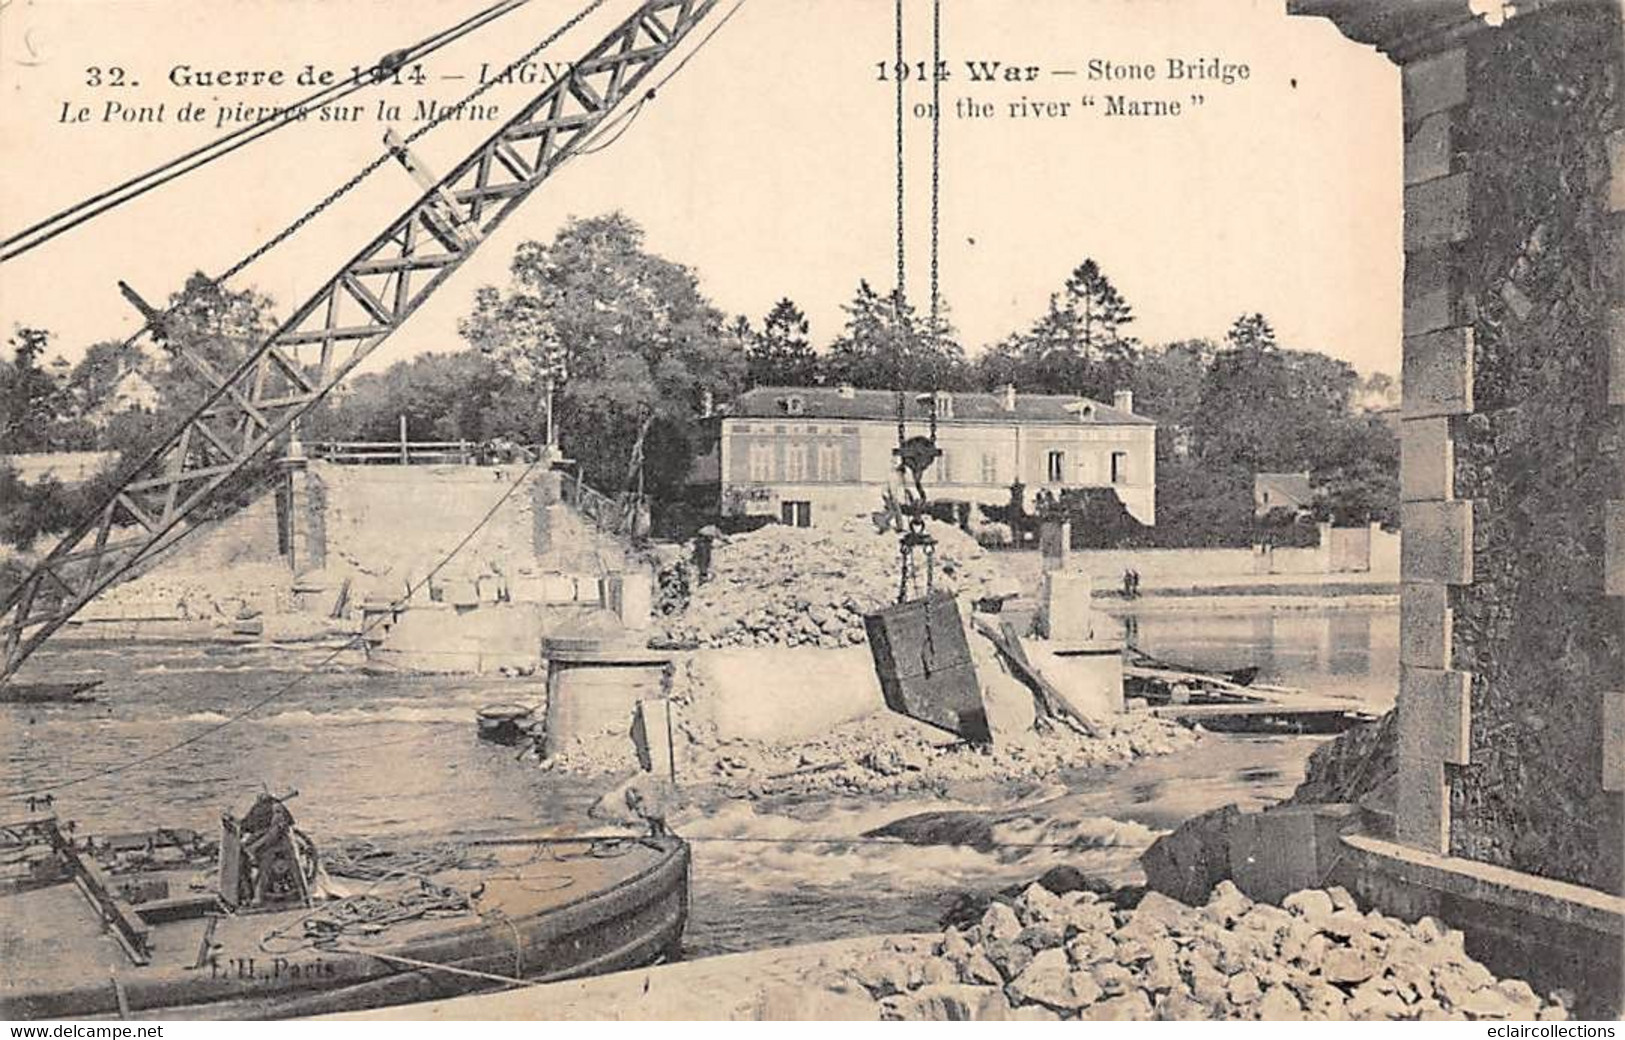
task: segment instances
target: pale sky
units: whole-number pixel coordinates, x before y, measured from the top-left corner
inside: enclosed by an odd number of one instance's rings
[[[1328,21],[1286,17],[1283,0],[948,0],[944,5],[945,108],[965,99],[996,106],[997,118],[943,120],[942,284],[964,342],[973,350],[1031,322],[1074,265],[1092,255],[1134,306],[1144,341],[1220,335],[1238,313],[1264,311],[1287,345],[1322,350],[1366,370],[1398,371],[1400,325],[1399,73],[1375,51],[1345,41]],[[621,208],[646,228],[650,249],[695,268],[705,291],[724,311],[760,317],[786,294],[808,311],[820,346],[836,334],[859,277],[889,289],[893,276],[892,84],[876,81],[876,64],[892,56],[891,4],[881,0],[750,0],[609,149],[574,161],[554,177],[368,364],[375,368],[421,351],[460,348],[456,325],[479,285],[503,282],[516,243],[550,238],[566,218]],[[14,0],[0,14],[0,233],[5,234],[214,136],[213,111],[222,101],[287,104],[311,88],[182,88],[167,81],[171,68],[280,69],[366,64],[486,6],[484,0]],[[160,302],[194,269],[223,270],[382,150],[377,100],[459,99],[485,60],[500,68],[575,10],[577,2],[539,1],[429,60],[430,87],[384,87],[355,96],[368,109],[362,123],[300,123],[0,267],[0,325],[43,325],[68,356],[140,324],[115,287],[121,277]],[[411,179],[391,163],[329,213],[232,283],[269,291],[283,316],[417,196]],[[929,169],[927,121],[909,122],[911,297],[925,299]],[[447,125],[417,145],[421,160],[444,171],[498,124]],[[570,60],[633,8],[633,0],[614,0],[544,57]],[[1168,80],[1170,58],[1248,65],[1250,78],[1235,84]],[[1035,82],[971,84],[965,66],[972,59],[1042,67]],[[1182,102],[1180,117],[1104,116],[1107,94]],[[167,106],[161,125],[101,123],[107,102]],[[929,58],[929,2],[907,0],[910,59]],[[1155,81],[1090,82],[1093,60],[1154,67]],[[122,66],[139,87],[89,89],[86,67]],[[1068,117],[1011,116],[1010,104],[1023,98],[1070,104]],[[485,95],[509,113],[540,86],[510,85]],[[175,110],[190,100],[211,110],[207,123],[179,125]],[[64,103],[91,106],[92,124],[59,123]],[[929,100],[928,84],[914,83],[909,104]]]

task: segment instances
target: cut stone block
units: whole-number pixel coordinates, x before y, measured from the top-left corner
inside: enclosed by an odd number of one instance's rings
[[[1616,130],[1607,136],[1607,145],[1611,172],[1609,194],[1609,206],[1611,211],[1618,212],[1625,211],[1625,130]]]
[[[1625,595],[1625,502],[1615,500],[1607,503],[1605,509],[1605,594],[1613,596]]]
[[[1402,665],[1439,669],[1449,668],[1451,662],[1452,616],[1448,601],[1448,588],[1442,585],[1419,583],[1406,583],[1401,591],[1400,660]]]
[[[1229,854],[1230,875],[1239,889],[1253,899],[1277,903],[1293,892],[1319,886],[1315,832],[1315,818],[1312,812],[1299,809],[1242,814],[1232,827]]]
[[[1470,697],[1470,676],[1464,672],[1402,665],[1400,687],[1396,704],[1398,711],[1399,755],[1401,759],[1410,758],[1465,766],[1469,759]]]
[[[1466,172],[1406,187],[1404,195],[1404,248],[1408,252],[1464,241],[1470,236],[1469,176]]]
[[[1470,413],[1473,409],[1473,333],[1471,327],[1459,327],[1405,338],[1403,349],[1402,376],[1403,415],[1412,418]]]
[[[1401,759],[1399,764],[1396,800],[1395,835],[1399,843],[1427,852],[1444,853],[1448,851],[1449,823],[1448,787],[1445,780],[1443,765],[1436,761]]]
[[[1401,578],[1407,582],[1423,582],[1444,585],[1466,585],[1473,581],[1472,539],[1472,502],[1459,501],[1403,503],[1401,507],[1403,535],[1401,542]]]
[[[1453,115],[1448,112],[1437,112],[1422,119],[1406,137],[1404,152],[1404,180],[1406,185],[1418,184],[1449,175],[1452,171],[1453,149]]]
[[[1614,307],[1609,310],[1607,331],[1609,343],[1609,404],[1614,405],[1625,404],[1625,307]]]
[[[1430,115],[1465,103],[1468,97],[1466,57],[1465,49],[1457,48],[1422,60],[1411,62],[1402,69],[1402,91],[1404,119],[1407,124],[1414,123]]]
[[[1446,501],[1451,498],[1453,483],[1453,452],[1448,419],[1444,418],[1406,419],[1401,426],[1402,443],[1401,480],[1402,502]]]
[[[1061,644],[1079,643],[1093,639],[1095,626],[1092,596],[1093,581],[1089,573],[1052,571],[1043,575],[1041,585],[1041,608],[1039,614],[1040,633],[1046,638]]]
[[[1460,324],[1456,315],[1456,295],[1449,263],[1449,248],[1411,252],[1405,257],[1403,331],[1406,336],[1414,336],[1447,328]]]
[[[1602,786],[1604,790],[1612,792],[1625,791],[1625,692],[1608,692],[1603,695],[1603,745]]]

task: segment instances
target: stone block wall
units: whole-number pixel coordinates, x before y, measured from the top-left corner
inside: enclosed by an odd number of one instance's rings
[[[1625,690],[1625,630],[1619,504],[1625,497],[1621,404],[1625,399],[1625,87],[1618,4],[1575,0],[1460,34],[1423,53],[1402,55],[1405,134],[1405,316],[1402,492],[1403,508],[1399,838],[1406,844],[1612,892],[1625,891],[1625,800],[1619,777],[1621,690]]]

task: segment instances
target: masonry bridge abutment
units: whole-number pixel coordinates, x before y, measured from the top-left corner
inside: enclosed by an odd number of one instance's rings
[[[1443,912],[1485,945],[1518,946],[1533,966],[1619,997],[1625,874],[1625,365],[1625,48],[1616,0],[1539,0],[1502,5],[1456,0],[1288,0],[1291,14],[1330,18],[1351,41],[1377,47],[1400,67],[1404,129],[1401,686],[1398,692],[1399,775],[1391,841],[1351,839],[1366,897],[1414,912]]]

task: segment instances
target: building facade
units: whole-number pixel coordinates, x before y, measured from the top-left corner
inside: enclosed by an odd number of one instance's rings
[[[907,435],[927,435],[933,406],[937,412],[939,458],[925,476],[926,491],[932,498],[996,505],[1008,504],[1012,483],[1024,483],[1029,499],[1040,490],[1111,486],[1133,517],[1148,525],[1155,522],[1155,422],[1132,412],[1132,395],[1120,392],[1111,406],[1074,396],[1020,394],[1012,387],[998,393],[905,394]],[[893,453],[898,444],[897,399],[894,392],[836,387],[760,387],[742,394],[725,414],[712,418],[716,435],[709,454],[697,461],[694,480],[717,485],[723,515],[769,515],[798,526],[822,525],[880,508],[895,461]]]

